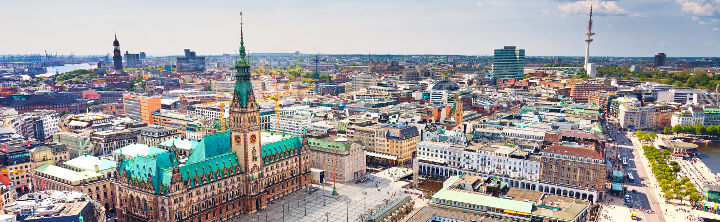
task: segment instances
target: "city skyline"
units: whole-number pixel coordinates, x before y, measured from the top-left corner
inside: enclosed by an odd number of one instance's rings
[[[229,1],[196,2],[182,1],[169,5],[159,2],[142,2],[132,1],[109,3],[76,1],[67,3],[48,2],[41,4],[22,2],[8,2],[0,11],[0,26],[13,30],[0,37],[5,46],[0,49],[0,54],[43,54],[46,49],[50,54],[100,55],[111,54],[113,35],[116,31],[123,50],[135,53],[142,51],[155,56],[182,54],[183,49],[190,48],[202,55],[233,54],[235,49],[226,45],[238,44],[240,10],[245,12],[247,40],[254,43],[249,53],[288,52],[335,54],[422,54],[491,55],[493,49],[508,45],[514,45],[526,49],[528,56],[583,56],[585,36],[589,3],[585,1],[551,0],[537,1],[475,1],[447,2],[431,1],[398,1],[391,3],[377,1],[345,2],[326,1],[316,4],[300,1],[281,1],[270,5],[260,1],[233,2]],[[632,56],[649,57],[661,51],[672,57],[719,56],[720,36],[718,17],[720,13],[720,2],[704,0],[668,0],[658,1],[641,0],[637,1],[593,1],[595,9],[595,37],[592,56]]]

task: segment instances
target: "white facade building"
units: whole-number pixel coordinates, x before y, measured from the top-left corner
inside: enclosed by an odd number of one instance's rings
[[[538,181],[540,174],[540,163],[539,158],[521,149],[500,145],[491,145],[485,144],[466,147],[462,145],[455,145],[450,143],[426,141],[418,142],[417,157],[420,163],[420,174],[444,177],[450,176],[450,175],[439,173],[433,170],[439,167],[447,167],[489,175],[501,176],[532,181]]]

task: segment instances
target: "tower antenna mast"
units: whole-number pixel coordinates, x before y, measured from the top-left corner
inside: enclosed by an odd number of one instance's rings
[[[592,18],[592,12],[593,6],[591,1],[590,4],[590,12],[588,24],[588,30],[586,34],[585,32],[586,37],[587,37],[585,41],[586,43],[586,50],[584,64],[584,68],[585,66],[586,70],[589,62],[589,54],[590,44],[593,40],[594,39],[590,38],[596,34],[592,32],[593,21]]]

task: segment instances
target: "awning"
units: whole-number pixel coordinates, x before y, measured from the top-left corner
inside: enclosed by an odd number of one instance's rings
[[[418,160],[423,160],[425,161],[438,163],[443,164],[446,162],[444,159],[435,158],[431,157],[423,156],[417,156]]]
[[[3,175],[0,175],[0,183],[1,183],[7,186],[8,185],[12,182],[11,179],[10,179],[7,177]]]
[[[622,185],[617,183],[613,183],[611,186],[611,190],[614,191],[622,191],[623,189],[622,190]]]
[[[78,127],[85,127],[89,124],[87,122],[77,121],[73,120],[69,122],[68,125]]]
[[[397,160],[397,156],[395,156],[387,154],[380,153],[369,151],[365,151],[365,154],[368,156],[380,158],[391,160]]]

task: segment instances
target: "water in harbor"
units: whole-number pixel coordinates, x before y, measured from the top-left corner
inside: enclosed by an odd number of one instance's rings
[[[80,69],[91,69],[96,67],[96,65],[89,63],[81,63],[77,64],[66,64],[62,66],[54,66],[46,67],[46,73],[36,75],[40,77],[45,77],[52,76],[59,73],[61,74],[63,73],[72,71]],[[26,75],[22,75],[24,79],[29,79],[30,77]]]
[[[698,152],[699,156],[705,165],[715,174],[720,173],[720,143],[716,142],[714,143],[710,143],[706,144],[702,143],[698,143]]]

